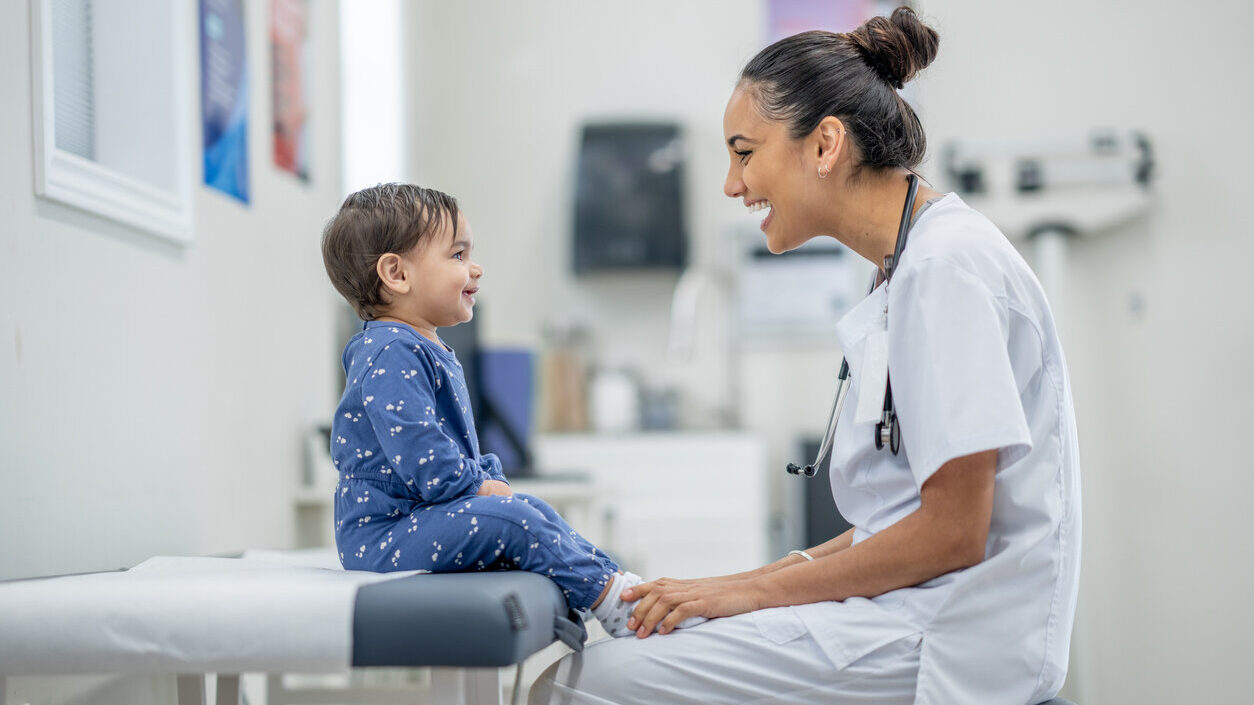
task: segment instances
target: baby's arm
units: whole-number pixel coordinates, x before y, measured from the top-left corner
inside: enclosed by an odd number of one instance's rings
[[[491,479],[508,484],[508,481],[503,472],[501,463],[497,455],[492,453],[481,454],[480,461],[481,466],[488,474]]]
[[[437,503],[476,493],[490,476],[480,462],[464,457],[458,444],[442,428],[437,414],[433,382],[437,377],[429,359],[407,349],[403,343],[392,343],[377,355],[362,387],[364,410],[387,457],[378,460],[429,502]]]

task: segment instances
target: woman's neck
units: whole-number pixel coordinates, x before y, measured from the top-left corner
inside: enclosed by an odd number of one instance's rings
[[[830,231],[836,239],[882,270],[885,258],[894,252],[904,204],[908,191],[908,171],[899,170],[885,176],[868,176],[863,183],[841,186],[839,196],[831,201]],[[917,190],[912,216],[916,215],[927,201],[942,194],[921,184]]]

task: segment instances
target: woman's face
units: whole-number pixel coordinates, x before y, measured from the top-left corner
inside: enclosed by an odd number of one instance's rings
[[[760,227],[766,235],[768,249],[776,254],[795,249],[819,233],[808,204],[819,193],[816,158],[807,159],[805,141],[792,138],[785,123],[764,118],[756,108],[753,92],[742,85],[734,91],[725,110],[724,132],[731,163],[723,191],[728,197],[741,199],[750,210],[765,209],[766,215]]]

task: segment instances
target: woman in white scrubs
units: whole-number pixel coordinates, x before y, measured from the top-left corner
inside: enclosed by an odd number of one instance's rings
[[[662,579],[640,585],[623,598],[638,601],[632,619],[639,636],[603,641],[560,660],[532,686],[532,703],[892,703],[1029,705],[1054,697],[1064,680],[1078,584],[1080,505],[1078,450],[1067,372],[1050,311],[1035,275],[995,226],[956,197],[920,186],[907,246],[892,276],[838,322],[837,333],[851,367],[851,388],[835,436],[830,476],[835,501],[854,530],[748,573],[697,580]],[[878,266],[893,252],[910,174],[925,154],[925,135],[915,114],[896,92],[937,54],[938,36],[903,7],[848,34],[809,32],[779,41],[750,60],[725,110],[724,127],[731,162],[724,192],[752,209],[770,207],[761,225],[771,252],[786,252],[817,236],[832,236]],[[883,394],[869,342],[887,334],[887,363],[901,431],[900,454],[875,448],[875,422],[857,422],[858,398]],[[698,614],[711,620],[693,628],[674,630],[676,623]]]

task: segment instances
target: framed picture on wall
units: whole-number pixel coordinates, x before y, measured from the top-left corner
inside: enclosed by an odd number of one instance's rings
[[[305,181],[309,181],[309,101],[308,96],[310,81],[307,46],[308,32],[308,0],[270,0],[270,33],[272,102],[273,160],[279,169],[289,172]]]
[[[201,96],[204,184],[248,204],[250,191],[248,147],[249,99],[249,69],[247,60],[245,24],[242,0],[200,0]]]
[[[190,30],[192,18],[185,4],[166,0],[129,0],[125,4],[87,0],[31,0],[34,171],[35,194],[183,244],[192,241],[192,156],[194,148],[191,78],[194,74],[192,52],[180,39]]]

